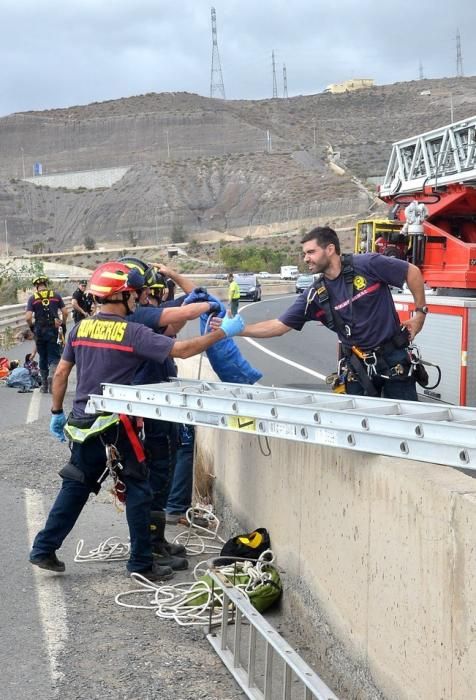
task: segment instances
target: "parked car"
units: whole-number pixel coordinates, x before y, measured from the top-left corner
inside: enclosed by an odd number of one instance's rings
[[[234,275],[234,279],[238,285],[240,292],[240,299],[249,299],[253,301],[261,301],[261,286],[257,275],[252,273],[239,273]]]
[[[295,288],[296,295],[304,291],[308,288],[313,284],[315,278],[313,274],[300,274],[296,281]]]
[[[266,271],[261,271],[263,272],[259,272],[258,275],[260,277],[267,278],[271,277],[271,275],[270,273]]]

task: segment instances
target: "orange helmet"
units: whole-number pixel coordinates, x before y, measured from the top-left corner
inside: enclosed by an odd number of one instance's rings
[[[144,278],[137,269],[131,269],[124,264],[119,262],[108,262],[99,266],[93,273],[90,280],[89,287],[90,291],[95,297],[105,299],[115,294],[123,292],[128,292],[141,289],[145,283]]]

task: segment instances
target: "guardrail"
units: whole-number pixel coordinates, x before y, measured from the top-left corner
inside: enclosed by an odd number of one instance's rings
[[[25,313],[26,303],[12,305],[0,306],[0,347],[12,344],[16,332],[26,330]],[[267,280],[262,286],[262,293],[264,296],[274,294],[294,292],[295,286],[294,282],[285,282],[278,280]],[[218,286],[207,285],[210,293],[222,298],[226,297],[228,286],[225,284]],[[71,301],[72,297],[68,296],[63,298],[69,311],[71,311]],[[7,334],[10,338],[9,343],[5,342]],[[213,280],[216,285],[217,280]]]
[[[16,339],[16,333],[27,329],[27,325],[25,319],[25,315],[26,303],[20,304],[0,306],[0,347],[8,347],[15,343]],[[71,312],[71,301],[72,297],[63,297],[67,309]]]

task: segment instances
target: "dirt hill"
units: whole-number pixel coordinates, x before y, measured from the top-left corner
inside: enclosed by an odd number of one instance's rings
[[[89,236],[99,243],[123,243],[134,239],[139,243],[158,243],[170,237],[172,229],[183,230],[192,238],[211,231],[243,230],[243,236],[256,226],[278,222],[327,219],[332,221],[339,216],[364,214],[373,198],[364,180],[384,173],[393,141],[451,122],[451,108],[456,121],[476,114],[476,78],[453,78],[381,86],[342,95],[323,94],[261,101],[220,101],[186,93],[153,94],[65,109],[16,114],[0,119],[0,218],[7,221],[10,245],[30,248],[39,242],[46,251],[79,245]],[[122,166],[130,167],[125,176],[109,189],[93,190],[38,187],[22,181],[23,173],[30,176],[34,162],[41,162],[45,174]],[[329,165],[330,158],[345,171],[339,176]]]

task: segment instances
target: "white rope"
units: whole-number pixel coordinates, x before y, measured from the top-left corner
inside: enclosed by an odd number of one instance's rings
[[[216,586],[211,587],[206,581],[196,580],[208,571],[208,561],[202,561],[197,564],[193,573],[196,582],[184,582],[173,585],[157,585],[150,581],[140,574],[132,573],[131,576],[141,587],[116,594],[115,601],[118,605],[129,608],[155,610],[155,615],[162,619],[172,619],[182,626],[202,625],[209,622],[216,625],[222,621],[223,591]],[[245,575],[249,577],[248,583],[234,583],[235,587],[241,590],[247,595],[260,585],[272,579],[271,575],[262,569],[274,561],[274,556],[271,550],[265,550],[257,561],[238,561],[232,564],[215,568],[232,581],[235,575]],[[149,595],[147,604],[126,601],[129,596]],[[193,601],[199,600],[204,596],[204,600],[194,606]]]
[[[182,544],[186,549],[186,553],[191,556],[203,554],[215,554],[220,553],[225,540],[218,535],[218,530],[221,522],[213,512],[211,506],[198,505],[187,509],[186,516],[189,528],[181,532],[174,538],[173,543]],[[196,519],[199,518],[207,522],[207,527],[197,524]]]
[[[129,558],[130,550],[130,542],[122,543],[118,537],[111,537],[100,543],[96,548],[89,550],[88,554],[83,554],[84,540],[79,540],[77,544],[74,560],[76,563],[89,562],[115,561],[126,560]]]
[[[219,554],[225,541],[217,533],[220,523],[219,519],[213,513],[210,507],[198,505],[187,510],[186,516],[190,528],[181,532],[174,538],[173,543],[185,544],[187,555],[192,556],[202,554]],[[88,552],[83,554],[84,540],[78,540],[74,559],[75,563],[114,561],[128,560],[130,553],[130,541],[121,542],[118,537],[110,537]],[[198,517],[205,519],[209,524],[208,528],[196,524],[194,519]],[[210,543],[217,540],[215,545]]]

